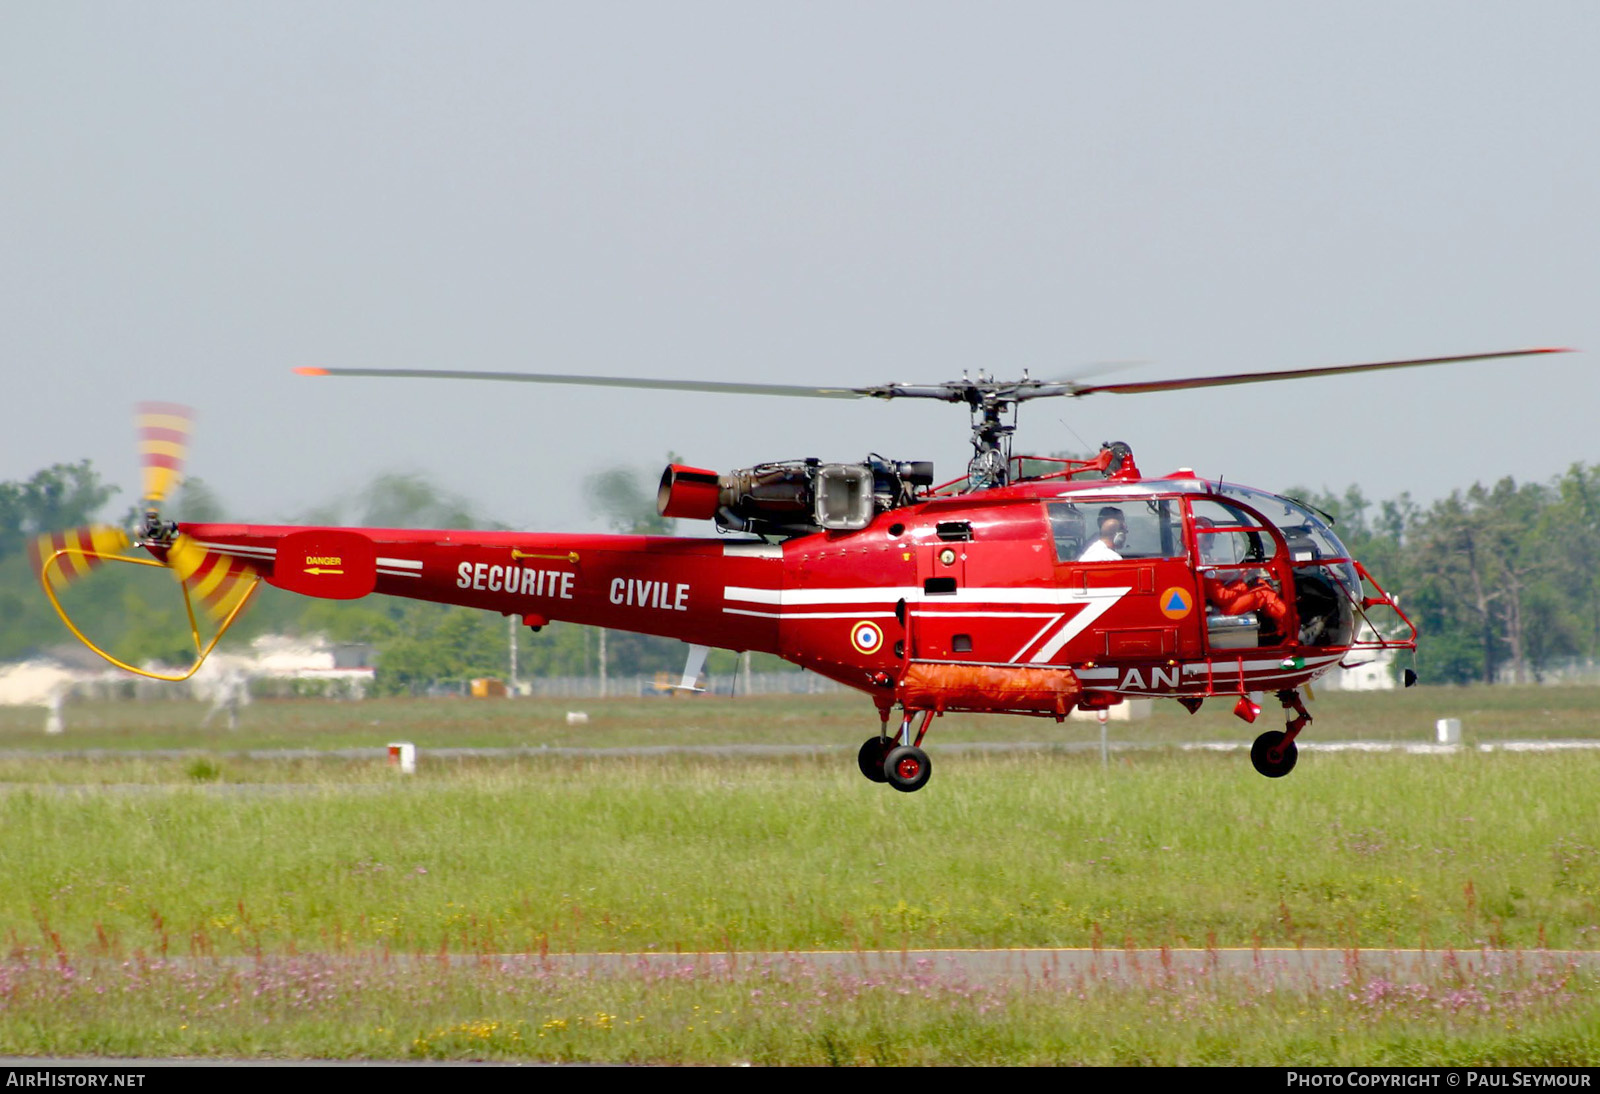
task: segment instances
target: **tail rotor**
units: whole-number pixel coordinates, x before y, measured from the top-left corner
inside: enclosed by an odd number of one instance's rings
[[[130,538],[125,530],[111,525],[89,525],[64,531],[41,534],[28,544],[28,554],[33,567],[48,587],[60,592],[76,581],[86,576],[108,558],[121,556],[130,547]]]
[[[143,469],[143,500],[147,513],[154,512],[181,483],[193,422],[193,410],[180,404],[157,402],[145,402],[138,405],[138,427],[140,456]]]
[[[142,523],[131,538],[123,529],[104,524],[41,535],[30,545],[30,556],[48,599],[70,631],[92,651],[114,665],[142,676],[167,681],[184,681],[195,674],[250,600],[263,575],[243,560],[214,551],[161,516],[161,507],[182,483],[194,412],[178,403],[148,402],[139,404],[137,419],[142,473]],[[62,606],[58,593],[106,562],[166,568],[172,572],[181,587],[197,660],[185,672],[170,674],[138,668],[105,651],[82,633]],[[217,625],[209,642],[201,637],[194,604]],[[131,546],[145,550],[147,557],[126,553]]]

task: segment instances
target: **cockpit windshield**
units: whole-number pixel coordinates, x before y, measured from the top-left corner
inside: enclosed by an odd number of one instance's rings
[[[1327,522],[1308,508],[1293,500],[1246,487],[1222,483],[1220,493],[1240,500],[1273,522],[1283,534],[1292,559],[1297,562],[1349,558],[1349,553]]]

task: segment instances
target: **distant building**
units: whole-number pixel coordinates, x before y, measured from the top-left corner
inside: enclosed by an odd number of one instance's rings
[[[29,661],[0,664],[0,705],[41,706],[47,733],[63,731],[63,708],[69,700],[102,700],[195,698],[213,703],[213,713],[226,712],[231,722],[251,697],[270,698],[305,696],[360,699],[370,692],[375,672],[376,650],[368,644],[334,643],[321,636],[306,638],[272,635],[256,638],[248,651],[216,652],[185,684],[150,680],[110,667],[89,651],[74,645],[56,647]],[[180,666],[145,665],[149,670],[171,673],[184,671]]]
[[[369,693],[375,673],[376,650],[373,646],[357,643],[333,643],[321,635],[304,638],[276,635],[264,635],[252,640],[250,656],[233,655],[228,658],[227,667],[245,671],[252,680],[251,691],[261,697],[282,697],[307,694],[360,698]]]
[[[1348,655],[1346,659],[1355,658],[1362,662],[1349,668],[1337,667],[1318,680],[1314,686],[1328,690],[1363,691],[1392,690],[1398,686],[1393,667],[1396,650],[1375,650]],[[1370,626],[1362,623],[1357,641],[1376,641],[1377,637]]]

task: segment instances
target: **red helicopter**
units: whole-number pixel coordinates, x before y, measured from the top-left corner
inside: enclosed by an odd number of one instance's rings
[[[711,521],[719,535],[703,538],[164,522],[158,507],[180,475],[190,422],[183,408],[161,403],[141,407],[147,513],[132,542],[150,557],[126,555],[127,535],[104,526],[41,537],[35,554],[46,593],[76,636],[107,661],[144,676],[181,681],[196,672],[261,582],[303,595],[343,600],[376,593],[474,607],[514,616],[535,630],[557,620],[681,639],[690,646],[683,682],[692,687],[710,647],[768,652],[867,694],[877,707],[881,729],[859,749],[859,769],[867,778],[909,793],[927,784],[932,763],[921,747],[933,717],[952,711],[1064,717],[1073,710],[1099,711],[1133,697],[1173,698],[1193,712],[1210,697],[1226,697],[1247,723],[1261,712],[1252,695],[1272,691],[1286,711],[1287,727],[1260,734],[1250,752],[1256,771],[1276,779],[1296,766],[1296,738],[1311,721],[1299,690],[1350,657],[1416,647],[1416,630],[1397,603],[1345,549],[1325,515],[1292,498],[1180,471],[1157,478],[1143,475],[1126,443],[1108,443],[1090,460],[1011,456],[1017,406],[1044,397],[1157,392],[1562,352],[1542,349],[1132,383],[969,379],[939,384],[836,388],[523,373],[302,368],[302,375],[494,380],[817,398],[921,398],[968,405],[974,455],[963,478],[936,486],[931,463],[870,457],[858,463],[783,460],[726,473],[673,464],[661,476],[657,508],[666,517]],[[72,624],[56,595],[66,581],[105,560],[172,568],[183,586],[197,658],[188,671],[166,674],[136,668],[99,649]],[[216,634],[203,642],[193,602],[217,619]]]

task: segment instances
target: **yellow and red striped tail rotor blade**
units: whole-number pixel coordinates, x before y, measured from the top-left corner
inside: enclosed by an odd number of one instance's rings
[[[35,572],[45,574],[52,589],[59,591],[100,565],[104,556],[120,554],[130,546],[129,538],[125,530],[109,525],[93,525],[36,536],[28,545],[28,553]],[[59,552],[56,562],[45,571],[45,563]]]
[[[145,402],[138,405],[139,448],[144,471],[144,497],[147,502],[162,502],[180,484],[193,420],[193,410],[180,404],[156,402]]]
[[[218,620],[224,619],[251,593],[258,573],[243,561],[205,548],[188,535],[179,535],[167,552],[167,561],[174,573],[209,615]]]

